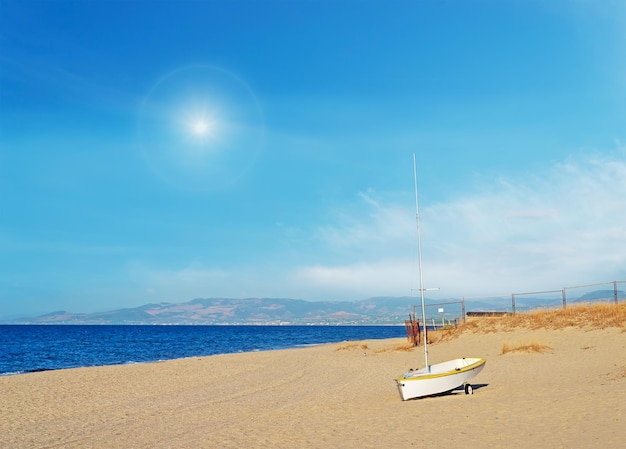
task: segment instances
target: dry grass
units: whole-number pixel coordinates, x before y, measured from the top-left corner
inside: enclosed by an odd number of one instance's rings
[[[361,351],[366,352],[370,350],[374,353],[402,352],[407,351],[411,351],[415,346],[408,342],[389,345],[382,347],[374,348],[370,348],[367,343],[357,342],[347,342],[337,347],[334,351]]]
[[[356,342],[349,342],[337,347],[336,351],[353,350],[357,350],[364,351],[369,349],[368,345],[366,343]]]
[[[530,342],[532,343],[524,343],[512,345],[507,342],[503,342],[502,350],[501,354],[503,355],[512,352],[545,352],[553,349],[548,345],[542,344],[535,341]]]
[[[412,350],[416,347],[411,343],[407,342],[408,343],[402,343],[377,349],[373,352],[377,353],[396,352],[400,352],[404,351],[407,352]]]
[[[596,303],[594,304],[584,304],[571,307],[564,309],[546,310],[542,309],[526,313],[517,314],[504,317],[503,323],[506,327],[515,328],[523,327],[533,329],[563,329],[568,327],[587,328],[595,328],[602,329],[612,327],[616,327],[626,329],[626,303],[613,304],[611,303]]]
[[[436,331],[428,331],[428,344],[447,341],[457,337],[459,334],[459,327],[447,326],[443,328]]]
[[[455,328],[453,327],[436,331],[429,332],[428,339],[429,343],[435,343],[449,340],[457,337],[465,333],[491,333],[511,331],[521,328],[532,329],[544,329],[557,330],[572,327],[590,329],[621,328],[626,333],[626,301],[617,304],[607,303],[582,304],[562,309],[547,310],[541,309],[525,313],[492,317],[473,318]]]

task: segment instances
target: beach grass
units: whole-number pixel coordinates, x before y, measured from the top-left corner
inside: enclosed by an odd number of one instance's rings
[[[376,354],[378,353],[393,352],[404,352],[413,350],[414,346],[411,342],[406,342],[387,344],[382,346],[378,345],[376,348],[371,348],[367,343],[359,342],[349,342],[339,345],[334,351],[362,351],[366,353],[370,351]]]
[[[508,332],[518,329],[524,329],[537,330],[541,329],[552,330],[560,330],[571,327],[585,329],[597,329],[618,328],[626,333],[626,302],[616,304],[612,303],[586,303],[569,307],[565,309],[539,309],[524,313],[520,313],[498,316],[472,318],[455,327],[451,326],[435,331],[429,332],[429,343],[442,342],[457,338],[465,333],[476,333],[485,334],[503,332]]]
[[[505,327],[516,328],[525,327],[531,329],[552,329],[557,330],[569,327],[603,329],[613,327],[621,328],[626,332],[626,303],[596,303],[592,304],[584,304],[573,306],[563,309],[540,309],[530,312],[506,316],[504,320]]]
[[[374,351],[375,353],[394,352],[405,352],[413,350],[414,346],[415,347],[412,343],[408,342],[410,343],[399,343],[393,344],[389,346],[378,348]]]
[[[336,351],[357,350],[361,350],[365,351],[369,349],[369,347],[366,343],[358,342],[350,342],[343,344],[339,345],[336,349]]]
[[[525,353],[539,352],[539,353],[548,351],[552,350],[552,347],[548,345],[540,343],[536,341],[533,341],[529,343],[524,343],[512,344],[507,342],[503,342],[501,355],[513,352],[527,352]]]

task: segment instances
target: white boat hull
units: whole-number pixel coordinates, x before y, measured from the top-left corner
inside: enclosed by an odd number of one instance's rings
[[[445,392],[455,389],[467,383],[479,373],[485,365],[487,359],[481,358],[461,358],[433,365],[429,367],[405,373],[397,379],[397,385],[403,400],[427,396]]]

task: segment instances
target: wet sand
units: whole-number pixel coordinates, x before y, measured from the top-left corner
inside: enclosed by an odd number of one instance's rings
[[[524,330],[485,334],[464,334],[458,339],[429,346],[431,364],[459,357],[487,357],[486,367],[473,381],[474,395],[456,393],[402,402],[393,379],[406,370],[423,366],[423,349],[399,350],[407,344],[405,339],[379,340],[334,344],[298,349],[215,356],[146,364],[74,369],[0,377],[0,447],[5,448],[319,448],[402,448],[426,446],[476,448],[623,448],[626,441],[626,333],[619,329],[591,330],[569,328],[562,330]],[[513,345],[534,342],[553,348],[543,353],[514,352],[501,355],[503,342]]]

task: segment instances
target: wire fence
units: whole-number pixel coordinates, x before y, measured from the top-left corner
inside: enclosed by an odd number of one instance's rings
[[[522,313],[541,308],[546,309],[563,308],[577,304],[603,302],[616,304],[621,301],[626,301],[626,281],[612,281],[601,283],[564,287],[559,290],[514,293],[494,296],[481,296],[463,297],[461,301],[454,301],[425,304],[426,320],[425,329],[439,329],[450,325],[454,326],[465,320],[467,316],[494,316],[508,314]],[[416,305],[413,312],[405,322],[407,338],[415,345],[419,345],[422,337],[420,328],[423,327],[422,320],[417,311]]]
[[[406,334],[408,339],[416,346],[420,344],[422,337],[421,333],[423,327],[426,331],[444,328],[447,326],[455,326],[464,319],[465,313],[465,304],[462,299],[461,301],[450,301],[446,302],[425,304],[426,322],[424,326],[422,317],[418,316],[417,310],[418,306],[414,306],[414,312],[409,314],[409,319],[405,321]]]
[[[490,314],[511,313],[521,313],[540,308],[565,308],[569,305],[584,303],[606,302],[615,303],[626,300],[626,281],[612,281],[600,283],[565,287],[559,290],[553,290],[530,292],[512,293],[508,295],[463,297],[464,308],[470,309],[462,317]]]

